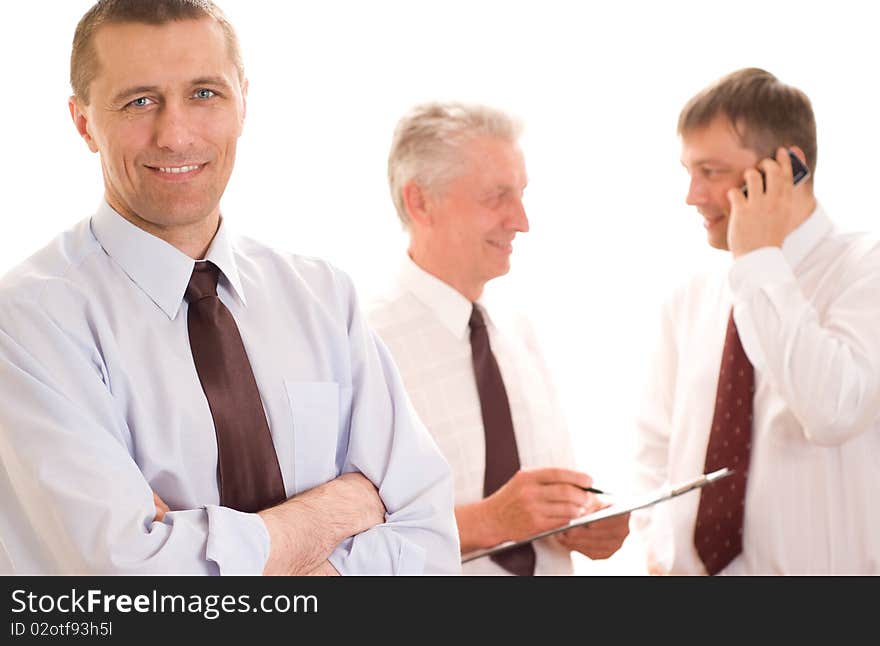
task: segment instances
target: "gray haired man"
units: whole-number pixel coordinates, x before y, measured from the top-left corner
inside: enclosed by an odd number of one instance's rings
[[[409,234],[409,247],[393,287],[367,312],[371,323],[392,352],[414,405],[453,468],[457,525],[463,554],[566,524],[571,519],[604,504],[583,489],[592,485],[589,475],[573,469],[573,452],[548,371],[530,327],[524,319],[482,299],[485,283],[508,272],[515,237],[530,230],[522,199],[527,182],[524,159],[518,143],[521,126],[504,112],[484,106],[434,103],[416,107],[397,124],[389,158],[389,183],[397,214]],[[571,574],[571,549],[595,558],[607,558],[619,548],[627,534],[627,516],[569,531],[519,549],[464,564],[464,574]]]

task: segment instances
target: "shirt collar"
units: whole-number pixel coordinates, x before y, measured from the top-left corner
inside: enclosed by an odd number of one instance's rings
[[[469,333],[469,322],[473,305],[470,301],[448,284],[418,266],[407,254],[402,261],[398,275],[398,285],[401,290],[410,293],[432,311],[443,325],[458,339],[465,339]],[[487,324],[492,323],[480,298],[479,303]]]
[[[221,217],[219,228],[206,254],[205,260],[213,262],[221,271],[222,275],[226,278],[229,287],[233,294],[246,306],[246,300],[236,260],[232,229],[226,221]]]
[[[91,219],[91,229],[102,248],[121,268],[128,277],[171,319],[175,318],[179,310],[196,261],[168,243],[129,222],[103,201],[97,212]],[[222,221],[205,257],[219,267],[235,295],[245,304],[244,296],[228,229]]]
[[[818,201],[816,208],[808,218],[789,234],[785,238],[782,245],[782,252],[789,265],[793,270],[806,257],[833,228],[833,224]]]

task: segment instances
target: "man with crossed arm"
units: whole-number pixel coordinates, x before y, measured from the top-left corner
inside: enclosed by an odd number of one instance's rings
[[[412,409],[389,354],[365,324],[349,277],[323,261],[295,256],[234,235],[218,204],[233,169],[237,140],[243,128],[248,87],[234,30],[217,7],[207,0],[101,0],[83,17],[77,29],[72,54],[70,112],[80,137],[101,159],[106,197],[99,209],[0,280],[0,570],[9,573],[54,574],[397,574],[456,573],[460,570],[449,467]]]

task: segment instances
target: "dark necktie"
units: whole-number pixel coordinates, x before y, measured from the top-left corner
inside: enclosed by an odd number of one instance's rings
[[[701,494],[695,526],[694,543],[708,574],[713,575],[725,568],[742,550],[742,541],[745,493],[751,446],[751,437],[753,413],[754,371],[742,347],[731,311],[721,362],[714,413],[705,462],[705,473],[728,467],[734,470],[733,475],[703,489]]]
[[[282,476],[257,386],[242,340],[232,314],[217,296],[218,268],[210,262],[197,262],[184,296],[188,302],[188,325],[190,344],[195,366],[213,417],[218,447],[218,475],[221,505],[245,512],[256,512],[278,504],[286,499]]]
[[[473,365],[480,402],[485,436],[485,450],[486,458],[483,495],[488,497],[507,482],[520,468],[518,453],[507,395],[499,368],[491,349],[486,325],[478,308],[474,304],[469,323]],[[491,555],[492,560],[513,574],[527,577],[534,574],[536,556],[532,544],[528,544]]]

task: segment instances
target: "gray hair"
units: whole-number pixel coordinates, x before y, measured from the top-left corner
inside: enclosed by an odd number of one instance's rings
[[[388,160],[388,176],[391,195],[399,217],[404,227],[408,228],[410,221],[403,199],[403,189],[409,182],[414,181],[426,190],[438,191],[461,171],[461,148],[463,144],[483,136],[497,137],[512,142],[517,141],[522,131],[522,126],[519,121],[499,110],[484,105],[472,104],[432,102],[416,106],[397,123]]]

